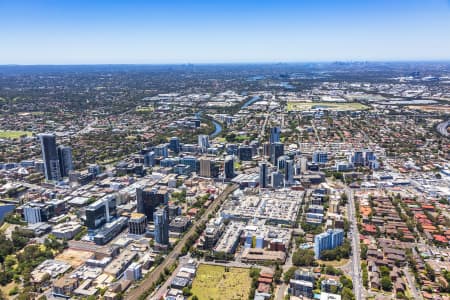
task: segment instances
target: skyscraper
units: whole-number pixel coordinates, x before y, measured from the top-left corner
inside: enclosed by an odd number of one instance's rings
[[[283,186],[283,176],[280,172],[276,171],[278,172],[272,172],[271,177],[271,184],[273,188],[279,188]]]
[[[167,205],[159,208],[158,209],[153,215],[154,225],[155,230],[154,233],[155,242],[159,244],[166,245],[170,244],[169,243],[169,220],[168,209]]]
[[[148,220],[152,220],[154,213],[156,209],[159,205],[164,204],[164,205],[168,203],[169,195],[167,190],[159,190],[156,188],[144,188],[140,187],[136,189],[137,213],[141,213],[146,215]]]
[[[277,142],[272,144],[271,143],[270,155],[272,164],[276,165],[277,163],[278,158],[283,155],[284,155],[284,144],[279,142]]]
[[[108,195],[104,197],[89,205],[86,209],[85,213],[86,217],[85,224],[89,229],[96,229],[105,223],[110,222],[111,218],[117,215],[116,206],[116,199],[113,195]]]
[[[259,165],[259,184],[260,188],[267,188],[268,184],[268,167],[266,162],[261,162]]]
[[[61,145],[57,147],[58,156],[60,169],[60,173],[62,177],[66,177],[69,176],[69,172],[73,170],[72,153],[72,151],[70,147]]]
[[[285,183],[288,184],[292,184],[294,181],[294,177],[293,179],[294,173],[294,162],[291,160],[287,160],[285,166],[284,173],[285,171],[285,177],[284,175]]]
[[[270,132],[270,136],[269,140],[270,144],[272,144],[280,142],[280,139],[281,131],[280,127],[272,127]]]
[[[198,138],[198,145],[202,152],[206,152],[210,145],[209,143],[209,139],[208,135],[199,135]]]
[[[244,161],[252,161],[253,151],[252,147],[248,146],[240,146],[238,150],[238,152],[239,160]]]
[[[169,149],[171,150],[175,153],[179,153],[181,148],[180,143],[180,141],[178,137],[171,137],[169,143]]]
[[[44,162],[44,166],[45,176],[47,180],[61,180],[62,178],[61,171],[60,162],[58,158],[58,154],[56,142],[56,138],[54,134],[40,134],[39,136],[41,144],[42,156]]]
[[[230,155],[225,158],[224,165],[224,175],[225,179],[230,179],[234,177],[235,176],[234,171],[234,163],[233,156]]]
[[[219,170],[218,165],[217,167],[216,162],[210,159],[206,158],[200,158],[200,170],[199,175],[203,177],[205,177],[214,178],[218,176]]]

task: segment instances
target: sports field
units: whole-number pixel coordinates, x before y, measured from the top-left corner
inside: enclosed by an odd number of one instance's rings
[[[191,291],[193,295],[197,296],[199,300],[207,300],[211,299],[218,300],[233,300],[248,299],[251,285],[251,279],[249,275],[249,269],[230,267],[228,272],[224,272],[226,267],[202,264],[198,268],[196,276],[193,282]]]
[[[287,111],[302,111],[315,109],[319,109],[339,111],[346,111],[365,110],[370,108],[363,104],[356,102],[298,102],[288,102],[286,108]]]
[[[32,134],[31,132],[25,131],[13,131],[5,130],[7,131],[0,130],[0,138],[16,139],[24,135],[31,136]]]

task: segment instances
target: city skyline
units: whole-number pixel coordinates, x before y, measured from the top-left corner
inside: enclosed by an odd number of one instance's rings
[[[154,1],[150,2],[135,0],[126,2],[112,1],[64,1],[0,1],[0,25],[6,29],[1,35],[3,46],[0,50],[0,64],[168,64],[191,63],[246,63],[352,61],[381,61],[450,60],[450,41],[447,31],[450,26],[450,5],[448,0],[422,1],[339,1],[285,1],[281,3],[274,1],[228,1],[224,3],[212,3],[204,1]]]

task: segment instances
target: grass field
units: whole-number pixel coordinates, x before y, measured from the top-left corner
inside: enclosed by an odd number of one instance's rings
[[[356,102],[341,103],[335,102],[288,102],[286,108],[287,111],[301,111],[315,109],[320,108],[330,110],[345,110],[349,111],[360,110],[365,110],[369,108],[369,107],[360,103]]]
[[[10,131],[8,130],[4,131],[0,130],[0,138],[16,139],[24,135],[31,136],[32,134],[31,132],[25,131]]]
[[[192,294],[197,296],[199,300],[208,300],[212,299],[217,300],[233,300],[248,299],[251,285],[251,280],[248,269],[240,268],[229,268],[229,272],[225,272],[225,267],[201,264],[199,267],[191,289]]]

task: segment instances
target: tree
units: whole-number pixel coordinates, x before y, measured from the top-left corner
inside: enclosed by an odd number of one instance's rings
[[[391,291],[392,289],[392,282],[389,277],[390,276],[383,276],[381,280],[381,286],[384,291]]]
[[[355,298],[354,294],[353,294],[352,290],[346,287],[344,287],[341,294],[342,300],[354,300]]]
[[[294,265],[297,266],[313,266],[316,264],[314,256],[314,252],[311,250],[298,249],[293,255],[292,260]]]
[[[298,269],[295,267],[291,267],[284,273],[283,277],[283,281],[286,283],[289,283],[290,279],[294,278],[295,272]]]
[[[184,287],[182,290],[184,296],[188,297],[192,295],[192,293],[189,287]]]
[[[195,295],[193,295],[192,298],[192,300],[199,300],[199,298]]]

